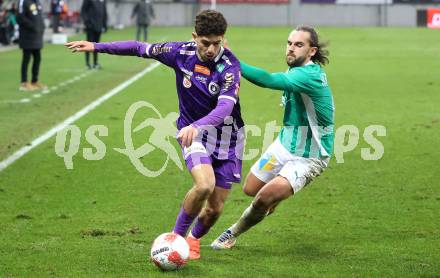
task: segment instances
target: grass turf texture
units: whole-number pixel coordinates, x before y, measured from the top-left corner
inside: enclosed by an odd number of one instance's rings
[[[440,198],[438,162],[440,152],[437,146],[440,133],[438,62],[440,56],[438,31],[424,29],[344,28],[321,28],[321,35],[330,41],[331,62],[326,71],[334,94],[336,109],[336,128],[348,124],[356,125],[361,131],[360,143],[356,149],[344,155],[345,164],[338,164],[333,160],[329,169],[309,187],[296,196],[281,204],[275,213],[239,239],[237,247],[229,252],[217,252],[206,247],[216,236],[236,220],[251,200],[241,192],[240,185],[235,185],[221,218],[202,242],[202,260],[190,263],[181,271],[163,274],[148,260],[151,243],[156,236],[172,229],[182,199],[191,184],[191,176],[171,163],[159,178],[147,178],[138,173],[126,157],[112,150],[123,147],[123,120],[128,107],[136,101],[145,100],[155,105],[163,116],[178,109],[172,69],[160,66],[77,122],[83,134],[79,152],[74,158],[74,170],[66,170],[62,159],[56,156],[54,150],[55,138],[49,140],[0,173],[0,276],[65,277],[139,276],[248,277],[438,277],[440,273]],[[22,146],[144,68],[149,61],[130,57],[100,56],[100,62],[104,68],[75,83],[25,104],[7,103],[28,96],[17,91],[21,51],[0,52],[0,135],[0,158],[4,159]],[[231,27],[228,36],[230,46],[241,59],[272,71],[285,71],[284,46],[289,28],[241,28]],[[265,123],[274,120],[281,124],[283,110],[279,107],[280,93],[258,88],[243,80],[240,95],[243,115],[246,123],[264,127]],[[72,55],[61,46],[45,45],[40,79],[52,87],[85,71],[83,54]],[[380,161],[363,161],[359,149],[368,146],[362,138],[363,128],[373,124],[385,125],[388,136],[380,138],[386,153]],[[86,128],[98,124],[107,125],[110,135],[100,138],[108,146],[105,158],[99,161],[86,161],[82,156],[82,148],[91,146],[83,139]],[[191,28],[151,28],[151,40],[184,40],[190,37]],[[154,151],[142,160],[151,168],[159,169],[167,157],[160,151]],[[105,41],[131,39],[135,30],[111,31],[103,37]],[[262,137],[249,137],[248,148],[261,148]],[[144,143],[151,129],[134,138],[137,145]],[[243,175],[247,173],[254,160],[244,162]],[[134,119],[138,123],[150,115],[145,111]]]

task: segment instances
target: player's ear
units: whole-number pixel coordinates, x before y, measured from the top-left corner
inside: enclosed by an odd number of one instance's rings
[[[310,51],[309,53],[311,57],[315,56],[315,55],[317,52],[318,48],[316,47],[312,47],[311,46]]]
[[[197,39],[197,33],[193,32],[192,33],[192,37],[194,41]]]

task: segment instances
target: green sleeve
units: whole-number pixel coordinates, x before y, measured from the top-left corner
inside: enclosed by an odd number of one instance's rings
[[[240,61],[241,72],[243,77],[249,81],[261,87],[268,88],[276,90],[287,90],[292,87],[285,73],[270,73],[260,68],[252,66]]]

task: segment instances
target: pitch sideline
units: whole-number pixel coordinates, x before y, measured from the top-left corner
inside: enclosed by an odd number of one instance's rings
[[[0,162],[0,172],[30,151],[53,136],[58,132],[79,119],[83,116],[90,112],[107,100],[117,94],[130,85],[139,79],[159,66],[161,64],[158,62],[154,62],[142,71],[137,74],[119,85],[108,92],[77,112],[35,139],[28,145],[24,146],[8,157],[4,160]]]

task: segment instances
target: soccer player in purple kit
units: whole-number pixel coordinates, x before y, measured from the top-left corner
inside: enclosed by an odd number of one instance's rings
[[[67,42],[66,46],[74,52],[95,52],[119,55],[128,55],[154,59],[174,69],[175,73],[180,115],[177,120],[178,138],[187,167],[193,177],[193,186],[187,193],[173,229],[175,233],[186,236],[192,223],[196,221],[187,238],[190,248],[190,259],[200,259],[200,238],[206,234],[220,216],[226,199],[230,191],[232,183],[239,183],[241,179],[242,157],[242,148],[238,148],[240,139],[239,131],[244,125],[241,115],[238,94],[240,79],[240,64],[236,57],[227,49],[222,46],[227,26],[227,22],[221,13],[213,10],[204,10],[197,15],[195,21],[195,30],[192,34],[193,42],[171,42],[151,44],[132,41],[104,43],[95,43],[84,41]],[[211,127],[215,127],[213,136]],[[214,141],[208,140],[213,137]]]

